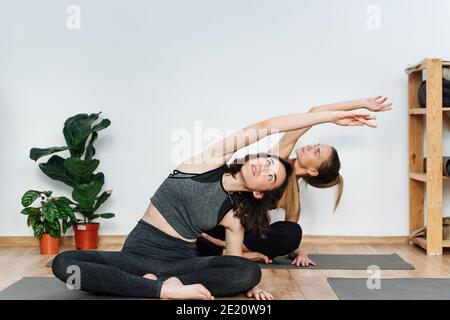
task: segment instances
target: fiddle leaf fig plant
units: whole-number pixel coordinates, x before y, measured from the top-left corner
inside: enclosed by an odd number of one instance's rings
[[[97,214],[95,213],[104,202],[110,197],[112,190],[105,191],[99,195],[104,184],[104,173],[94,173],[101,161],[93,158],[96,152],[93,144],[98,137],[98,132],[110,126],[111,121],[106,118],[95,124],[102,112],[90,114],[79,114],[69,118],[64,123],[63,133],[67,146],[44,148],[32,148],[29,155],[32,160],[36,161],[40,158],[54,153],[68,150],[71,156],[66,158],[56,155],[51,156],[46,163],[40,163],[39,166],[42,172],[52,179],[59,181],[72,188],[72,202],[75,206],[74,211],[82,215],[83,219],[77,219],[77,222],[89,223],[98,218],[111,218],[115,216],[113,213],[105,213]]]
[[[43,234],[49,234],[55,238],[60,237],[62,233],[64,234],[67,230],[76,220],[73,209],[70,205],[73,202],[64,197],[52,197],[52,191],[44,191],[28,190],[22,197],[21,202],[24,208],[20,213],[28,216],[27,221],[27,225],[33,229],[34,235],[35,238],[40,239]],[[36,207],[30,207],[40,197],[40,206]]]

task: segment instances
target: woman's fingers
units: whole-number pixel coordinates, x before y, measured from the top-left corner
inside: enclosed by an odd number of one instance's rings
[[[361,124],[358,125],[362,126],[360,125],[365,125],[370,127],[375,128],[378,126],[370,122],[365,120],[366,119],[360,118],[359,119],[355,120]]]
[[[377,128],[377,125],[365,120],[366,119],[361,119],[360,121],[364,124],[368,126],[373,128]]]
[[[260,256],[265,263],[268,264],[272,263],[272,260],[267,256],[263,254],[260,254]]]
[[[386,111],[392,109],[391,106],[392,108],[392,103],[390,103],[382,105],[380,111]]]
[[[377,99],[377,103],[381,104],[385,102],[388,98],[386,97],[380,97],[382,98]]]

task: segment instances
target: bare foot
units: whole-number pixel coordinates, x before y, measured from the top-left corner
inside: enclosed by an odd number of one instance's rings
[[[209,291],[203,285],[199,284],[187,285],[183,285],[179,279],[175,277],[172,277],[163,282],[163,285],[161,289],[160,298],[165,299],[192,299],[213,300],[214,298]]]
[[[146,274],[143,276],[143,277],[150,280],[156,280],[158,279],[154,274],[150,273]]]

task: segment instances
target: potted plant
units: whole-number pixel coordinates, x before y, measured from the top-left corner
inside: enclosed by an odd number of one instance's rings
[[[71,201],[64,197],[51,197],[53,191],[43,191],[29,190],[22,197],[21,202],[24,208],[21,210],[21,214],[27,215],[27,225],[33,229],[34,237],[40,240],[40,251],[42,255],[53,254],[57,254],[59,250],[59,245],[61,233],[65,233],[71,222],[75,220],[75,216],[73,210],[69,204]],[[39,197],[41,199],[39,207],[30,207]]]
[[[62,147],[40,148],[32,148],[30,151],[30,158],[35,161],[44,156],[57,152],[69,150],[70,157],[64,158],[55,154],[45,163],[40,163],[39,167],[49,178],[62,182],[72,188],[72,197],[70,204],[74,204],[74,210],[77,215],[82,217],[74,222],[74,227],[76,248],[81,249],[97,249],[99,223],[93,222],[98,218],[110,218],[114,217],[114,213],[105,213],[97,214],[96,212],[99,208],[110,196],[112,191],[105,191],[99,195],[104,183],[104,173],[94,173],[101,161],[93,158],[96,151],[93,145],[98,136],[98,132],[106,128],[111,124],[110,120],[105,119],[94,125],[94,123],[102,112],[94,114],[79,114],[69,118],[64,122],[63,134],[67,145]]]

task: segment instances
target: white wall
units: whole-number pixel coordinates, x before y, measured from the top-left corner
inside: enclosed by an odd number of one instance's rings
[[[422,1],[414,0],[343,1],[321,0],[295,1],[255,0],[90,1],[84,0],[59,1],[3,0],[0,4],[0,178],[0,235],[31,235],[21,211],[20,198],[27,189],[52,189],[56,195],[68,194],[69,188],[46,177],[28,157],[30,147],[46,147],[64,145],[62,126],[65,119],[77,113],[103,112],[113,125],[101,133],[96,146],[101,170],[106,176],[105,188],[114,188],[113,197],[103,206],[104,212],[116,212],[117,218],[102,223],[101,234],[127,234],[147,207],[151,195],[176,164],[171,162],[171,151],[176,143],[170,139],[175,129],[193,130],[194,121],[201,121],[204,129],[235,129],[271,116],[305,111],[312,105],[379,94],[388,95],[396,105],[392,112],[378,115],[378,130],[365,127],[346,128],[327,124],[318,126],[305,135],[302,144],[318,142],[335,145],[340,155],[345,186],[341,205],[333,217],[335,189],[317,190],[311,187],[302,194],[302,226],[306,234],[386,236],[408,234],[408,149],[406,65],[428,57],[450,57],[450,2],[445,0]],[[81,30],[69,30],[66,26],[68,5],[78,5],[81,9]],[[381,8],[381,29],[371,31],[366,25],[369,15],[366,11],[371,4]],[[449,181],[444,188],[445,214],[449,214]],[[450,154],[447,131],[444,138],[444,152]]]

